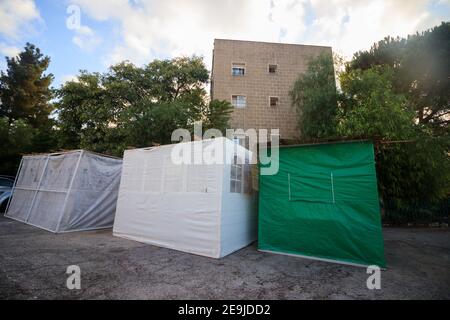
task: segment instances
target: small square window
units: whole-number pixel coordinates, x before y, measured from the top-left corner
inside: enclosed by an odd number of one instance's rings
[[[243,63],[233,63],[232,66],[232,75],[235,76],[244,76],[245,74],[245,64]]]
[[[246,96],[242,95],[232,95],[232,105],[236,108],[245,108],[246,106]]]
[[[270,64],[269,67],[269,73],[274,74],[277,72],[277,65],[273,64]]]
[[[279,98],[277,97],[270,97],[270,106],[273,107],[277,106],[279,102]]]

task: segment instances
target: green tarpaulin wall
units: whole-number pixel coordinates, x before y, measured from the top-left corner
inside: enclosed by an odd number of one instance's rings
[[[365,141],[279,147],[279,172],[275,175],[259,175],[259,225],[258,246],[260,250],[297,255],[359,265],[377,265],[385,268],[384,250],[374,157],[373,143]]]

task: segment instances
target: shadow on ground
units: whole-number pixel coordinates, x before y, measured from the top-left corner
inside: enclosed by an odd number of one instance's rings
[[[99,231],[81,232],[56,235],[0,216],[0,299],[225,299],[450,299],[450,229],[404,229],[390,228],[384,229],[385,247],[388,270],[382,273],[381,290],[368,290],[366,286],[367,275],[365,268],[339,265],[280,255],[258,252],[254,244],[219,260],[202,257],[113,237],[111,229]],[[68,290],[66,286],[66,267],[75,264],[81,267],[81,290]]]

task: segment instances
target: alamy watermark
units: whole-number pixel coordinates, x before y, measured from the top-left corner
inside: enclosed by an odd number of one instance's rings
[[[72,30],[76,30],[81,28],[81,10],[79,6],[75,5],[72,4],[67,7],[66,12],[69,15],[66,20],[66,25],[67,29]]]
[[[366,273],[371,275],[367,278],[366,283],[366,285],[369,290],[372,290],[377,289],[377,290],[381,289],[381,268],[375,265],[371,265],[367,267]]]
[[[258,164],[258,159],[261,166],[260,175],[274,175],[278,173],[279,165],[279,129],[271,129],[270,134],[268,129],[248,129],[244,131],[243,129],[226,129],[226,138],[236,142],[233,149],[226,148],[222,145],[212,143],[208,145],[204,145],[201,140],[224,137],[219,129],[208,129],[203,133],[202,123],[198,122],[194,124],[194,143],[184,143],[191,142],[191,132],[186,129],[177,129],[172,132],[171,139],[174,143],[180,142],[172,148],[171,161],[175,164],[231,164],[237,159],[237,164]],[[251,152],[251,156],[247,157],[247,149]]]
[[[66,270],[66,274],[70,274],[66,281],[66,287],[70,290],[72,290],[77,289],[77,290],[81,289],[81,270],[79,266],[77,265],[69,265]]]

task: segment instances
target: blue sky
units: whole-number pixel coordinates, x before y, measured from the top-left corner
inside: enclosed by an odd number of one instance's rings
[[[81,15],[81,20],[82,24],[87,24],[101,36],[102,40],[99,45],[92,48],[82,48],[73,42],[74,32],[66,27],[66,19],[70,16],[66,12],[69,2],[54,0],[40,0],[35,3],[40,16],[40,19],[34,19],[29,23],[30,31],[15,37],[0,36],[0,43],[5,43],[16,48],[20,49],[24,46],[26,42],[30,42],[38,46],[43,53],[51,57],[51,62],[49,71],[55,75],[55,80],[54,85],[58,86],[67,78],[78,73],[82,69],[100,72],[106,70],[107,66],[102,63],[101,58],[112,48],[113,44],[116,40],[112,31],[113,23],[106,21],[101,22],[91,19],[86,15]],[[2,63],[0,66],[3,70],[5,66],[4,60],[5,53],[2,51]]]
[[[374,42],[388,35],[401,36],[423,30],[450,19],[450,0],[246,0],[136,0],[132,1],[120,0],[97,1],[93,0],[0,0],[0,69],[5,70],[5,56],[13,56],[28,42],[35,44],[52,59],[49,71],[55,75],[54,87],[58,87],[68,79],[73,79],[80,69],[103,72],[112,64],[126,59],[140,66],[156,58],[170,58],[174,56],[195,54],[204,56],[206,65],[210,66],[214,38],[224,38],[323,45],[332,46],[334,51],[348,57],[357,50],[366,49]],[[67,12],[68,8],[74,8],[80,11],[80,23],[74,28],[67,28],[67,20],[73,17],[73,11]]]

